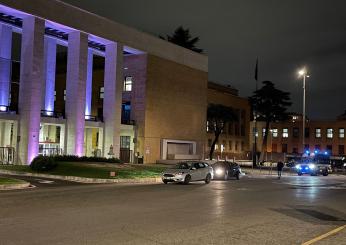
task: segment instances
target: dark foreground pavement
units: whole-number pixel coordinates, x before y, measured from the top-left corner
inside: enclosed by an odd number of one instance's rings
[[[132,185],[111,184],[107,185],[59,185],[45,189],[44,182],[40,187],[24,190],[0,192],[0,244],[134,244],[300,244],[346,224],[346,178],[341,176],[316,177],[306,176],[287,176],[280,180],[274,178],[261,176],[261,178],[244,178],[239,181],[233,180],[227,182],[215,181],[208,185],[201,183],[195,183],[187,186],[174,184]],[[346,229],[320,241],[315,244],[346,244]]]

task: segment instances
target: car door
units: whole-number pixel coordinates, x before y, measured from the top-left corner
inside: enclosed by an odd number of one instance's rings
[[[195,163],[194,164],[193,162],[192,167],[190,172],[191,178],[192,181],[199,180],[200,178],[200,170],[199,163],[197,162]]]
[[[199,179],[201,180],[205,179],[208,172],[208,168],[206,166],[203,162],[200,162],[199,165]]]

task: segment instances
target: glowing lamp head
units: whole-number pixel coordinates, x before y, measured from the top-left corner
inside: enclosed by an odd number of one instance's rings
[[[215,170],[216,175],[222,175],[224,171],[222,170],[224,169],[219,168],[217,170],[216,168],[216,172]]]
[[[303,76],[306,75],[306,69],[304,68],[298,71],[299,76]]]
[[[295,166],[297,170],[298,169],[302,169],[301,168],[300,164],[299,164]]]
[[[309,168],[311,169],[315,169],[315,164],[309,164]]]
[[[1,112],[5,112],[7,109],[7,107],[5,106],[0,106],[0,110]]]

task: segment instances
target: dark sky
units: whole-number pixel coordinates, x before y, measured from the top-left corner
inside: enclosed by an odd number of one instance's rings
[[[273,81],[280,89],[290,92],[293,102],[292,111],[302,112],[302,81],[297,76],[298,67],[306,66],[311,76],[307,81],[307,115],[313,119],[333,119],[346,109],[346,40],[346,0],[340,0],[227,0],[177,0],[173,1],[151,0],[64,0],[64,1],[121,23],[155,35],[171,33],[179,25],[190,28],[193,36],[199,36],[201,40],[199,45],[209,57],[209,79],[224,84],[229,84],[239,89],[241,96],[249,96],[255,88],[254,71],[256,57],[259,56],[259,81],[268,80]]]

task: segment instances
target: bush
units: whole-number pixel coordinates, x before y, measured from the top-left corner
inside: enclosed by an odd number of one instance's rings
[[[99,162],[116,163],[121,163],[121,161],[119,159],[115,158],[94,157],[90,157],[84,156],[80,157],[75,155],[63,155],[59,156],[55,156],[53,157],[55,161],[62,162],[60,161],[69,162]]]
[[[45,156],[38,156],[34,158],[30,165],[30,168],[35,171],[42,172],[51,170],[57,167],[57,164],[54,158],[53,157]]]

